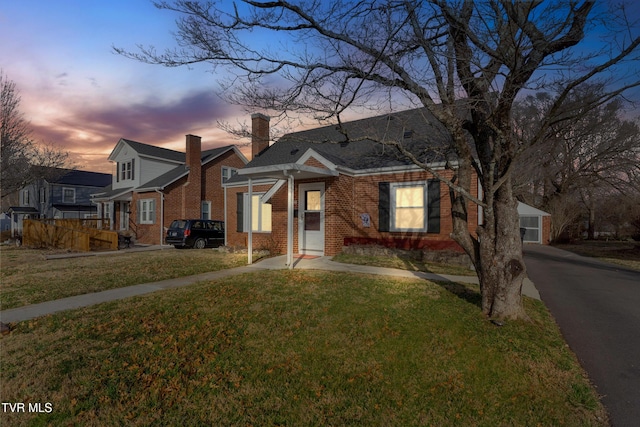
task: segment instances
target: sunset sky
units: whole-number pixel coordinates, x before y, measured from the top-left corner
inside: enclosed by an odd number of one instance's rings
[[[54,1],[32,0],[4,1],[0,3],[0,67],[7,78],[15,83],[21,97],[20,110],[31,124],[34,140],[55,143],[70,152],[77,167],[88,170],[112,172],[107,157],[120,137],[183,151],[185,135],[189,133],[203,137],[203,149],[239,142],[217,128],[216,120],[243,120],[244,113],[224,102],[215,95],[216,78],[205,65],[192,68],[168,68],[140,63],[112,53],[112,45],[134,49],[136,44],[169,46],[173,43],[170,32],[174,27],[175,15],[156,9],[149,0],[111,0],[107,3],[82,0],[58,0]]]
[[[239,142],[217,127],[217,121],[235,122],[249,119],[248,115],[217,97],[217,78],[205,64],[192,67],[168,68],[136,62],[113,53],[112,47],[117,46],[136,51],[136,45],[154,45],[160,49],[175,45],[171,33],[175,28],[175,15],[155,8],[150,0],[120,0],[100,1],[74,0],[0,0],[0,67],[6,77],[16,83],[22,100],[20,109],[32,125],[34,140],[53,143],[70,152],[76,167],[87,170],[112,172],[107,157],[118,140],[122,137],[177,150],[184,151],[184,135],[190,133],[203,137],[203,149]]]

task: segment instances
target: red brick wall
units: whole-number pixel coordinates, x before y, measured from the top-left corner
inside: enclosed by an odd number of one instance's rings
[[[137,243],[146,244],[158,244],[160,240],[160,195],[156,192],[147,192],[143,193],[133,193],[130,207],[131,209],[130,220],[136,224],[134,229],[130,231],[135,231],[135,238]],[[155,206],[156,216],[153,224],[139,224],[139,201],[144,199],[151,199],[155,200]]]
[[[294,209],[298,209],[298,188],[301,183],[325,182],[325,255],[334,255],[340,252],[346,239],[363,239],[368,241],[397,239],[431,241],[434,248],[453,247],[449,236],[452,231],[451,206],[447,186],[441,182],[441,218],[440,233],[422,233],[378,232],[378,182],[422,181],[433,177],[425,172],[409,172],[361,177],[353,177],[342,175],[325,179],[295,181]],[[272,198],[272,231],[271,235],[253,233],[254,249],[269,243],[278,247],[281,253],[286,252],[287,196],[287,186],[285,183]],[[232,246],[246,246],[247,233],[238,233],[236,219],[236,194],[247,192],[247,187],[228,188],[228,221],[227,228],[228,244]],[[477,206],[470,203],[468,211],[470,231],[475,232],[477,225]],[[298,253],[298,219],[294,217],[294,252]],[[367,212],[371,219],[370,227],[364,227],[360,215]],[[254,186],[254,192],[266,192],[270,185]],[[472,192],[477,193],[476,183],[473,179],[474,185]],[[451,177],[452,172],[442,172],[447,177]]]
[[[181,178],[164,189],[164,218],[160,218],[161,213],[160,194],[152,192],[138,194],[134,193],[132,204],[132,211],[131,218],[137,223],[137,200],[145,198],[154,198],[156,202],[156,222],[152,225],[137,224],[138,242],[145,244],[160,244],[160,222],[163,227],[163,234],[174,219],[184,219],[201,218],[201,202],[205,200],[211,201],[211,215],[212,219],[224,220],[224,192],[221,181],[221,172],[222,166],[237,168],[242,168],[244,163],[235,151],[230,151],[203,166],[200,175],[200,185],[194,185],[188,184],[189,176]]]
[[[551,217],[549,216],[543,216],[542,219],[542,229],[541,244],[546,245],[550,244],[551,230]]]
[[[202,175],[202,188],[201,201],[211,201],[211,219],[220,220],[224,220],[224,191],[222,187],[222,167],[224,166],[239,169],[244,167],[244,163],[235,151],[230,151],[203,166]]]

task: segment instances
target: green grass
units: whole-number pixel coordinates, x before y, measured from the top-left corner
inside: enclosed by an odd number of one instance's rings
[[[4,402],[52,402],[52,414],[0,414],[2,425],[237,425],[288,425],[435,426],[606,425],[603,408],[542,303],[524,299],[531,322],[512,321],[499,328],[483,318],[478,307],[477,288],[384,277],[294,270],[254,273],[77,310],[18,324],[16,330],[3,338],[0,348],[2,396]]]
[[[46,251],[11,247],[4,246],[0,250],[1,308],[4,310],[12,308],[77,295],[172,278],[185,276],[234,267],[246,264],[246,255],[222,254],[212,250],[179,250],[171,249],[147,252],[124,252],[114,255],[45,260]]]
[[[370,256],[340,253],[332,258],[333,261],[350,264],[365,265],[389,268],[394,268],[412,271],[419,271],[440,274],[468,276],[474,276],[475,272],[465,267],[454,265],[442,264],[417,260],[410,257],[392,256],[387,257],[383,256]]]

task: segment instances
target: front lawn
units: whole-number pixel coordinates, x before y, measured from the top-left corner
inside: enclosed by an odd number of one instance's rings
[[[145,283],[230,268],[246,264],[246,255],[222,254],[213,250],[181,250],[169,249],[145,252],[122,252],[117,254],[75,258],[46,260],[47,251],[3,246],[0,248],[1,310],[67,297]]]
[[[542,303],[524,298],[531,322],[512,321],[500,327],[484,319],[478,306],[477,287],[375,276],[297,270],[252,273],[54,315],[22,323],[0,342],[2,402],[50,402],[52,413],[1,413],[0,425],[238,425],[245,426],[282,425],[442,426],[607,425],[602,406]]]
[[[350,264],[365,265],[380,267],[401,269],[411,271],[419,271],[437,274],[455,275],[464,276],[476,276],[475,271],[462,266],[451,264],[444,264],[419,260],[408,256],[377,256],[361,255],[340,253],[332,258],[333,261]]]

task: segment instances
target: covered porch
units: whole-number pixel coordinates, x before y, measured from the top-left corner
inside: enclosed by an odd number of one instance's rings
[[[297,224],[298,244],[298,257],[324,256],[325,235],[325,182],[326,178],[339,176],[337,170],[296,163],[290,163],[242,169],[238,171],[239,179],[246,178],[248,206],[246,208],[252,215],[256,208],[253,205],[254,181],[270,180],[271,184],[269,189],[260,196],[260,203],[269,203],[274,195],[286,185],[286,220],[285,224],[274,223],[272,233],[284,226],[286,230],[286,249],[285,266],[290,269],[294,267],[296,258],[294,254],[294,237]],[[248,264],[253,264],[253,226],[248,226],[247,231]],[[298,189],[296,196],[296,184]]]

